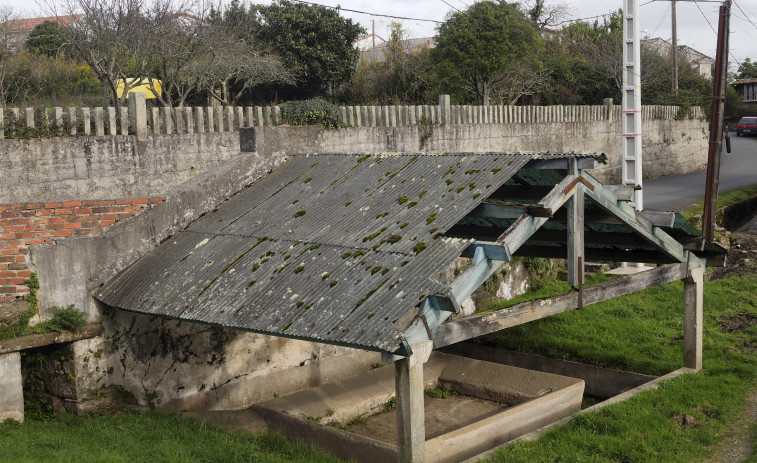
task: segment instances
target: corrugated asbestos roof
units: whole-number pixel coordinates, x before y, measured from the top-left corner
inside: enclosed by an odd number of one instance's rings
[[[252,331],[391,352],[398,350],[402,332],[414,320],[419,302],[430,295],[449,297],[449,288],[430,277],[449,266],[474,240],[441,236],[532,160],[590,156],[571,153],[462,153],[458,154],[347,155],[339,154],[296,156],[166,242],[109,281],[96,296],[101,301],[117,308]]]

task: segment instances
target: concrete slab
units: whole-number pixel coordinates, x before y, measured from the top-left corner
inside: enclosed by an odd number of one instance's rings
[[[651,267],[641,266],[643,267],[629,266],[622,266],[617,268],[606,271],[605,274],[610,275],[628,275],[640,273],[647,270],[651,269]]]
[[[24,421],[24,409],[21,368],[20,355],[19,351],[0,355],[0,391],[3,391],[0,395],[0,422],[5,421],[7,419],[13,419],[22,422]]]

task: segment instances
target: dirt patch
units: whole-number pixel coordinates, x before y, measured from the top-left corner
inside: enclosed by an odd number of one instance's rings
[[[678,413],[670,419],[679,425],[682,429],[697,428],[702,424],[690,415],[683,413]]]
[[[713,273],[713,278],[718,279],[728,276],[751,275],[757,274],[757,236],[749,233],[736,232],[732,234],[732,244],[729,250],[725,267],[715,269]]]
[[[751,327],[757,324],[757,316],[747,313],[743,313],[741,314],[737,314],[725,319],[721,323],[722,326],[721,331],[726,333],[739,332],[746,332]]]
[[[741,462],[748,458],[754,449],[754,445],[750,428],[752,424],[757,420],[757,388],[749,394],[746,408],[742,411],[731,427],[723,432],[723,440],[713,448],[712,453],[713,456],[705,461],[705,463],[730,463]]]

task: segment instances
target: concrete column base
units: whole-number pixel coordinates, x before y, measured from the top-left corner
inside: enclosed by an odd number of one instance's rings
[[[21,367],[21,359],[19,351],[1,355],[0,356],[0,423],[10,418],[20,422],[24,422],[24,408],[22,382]]]

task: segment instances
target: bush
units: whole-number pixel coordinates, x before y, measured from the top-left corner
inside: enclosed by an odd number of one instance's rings
[[[281,123],[292,125],[320,125],[328,129],[334,129],[343,127],[338,107],[321,98],[314,98],[309,100],[285,102],[280,105],[281,115]]]
[[[86,313],[77,310],[73,304],[65,308],[57,307],[53,306],[48,309],[53,313],[53,319],[40,323],[34,327],[34,331],[38,333],[43,333],[55,331],[63,331],[67,330],[72,331],[83,328],[86,324]]]

